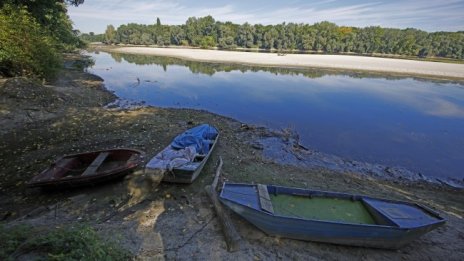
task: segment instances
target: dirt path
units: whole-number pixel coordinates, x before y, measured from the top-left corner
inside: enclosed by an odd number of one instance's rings
[[[101,235],[117,240],[140,260],[152,259],[207,260],[390,260],[436,260],[444,257],[448,260],[464,260],[464,195],[463,191],[430,184],[379,180],[356,174],[343,174],[330,170],[301,168],[274,163],[262,155],[262,149],[254,147],[250,137],[259,137],[261,130],[257,128],[244,127],[237,121],[202,111],[176,109],[142,108],[130,110],[104,109],[102,105],[114,100],[115,96],[103,90],[101,80],[77,70],[66,69],[59,80],[49,85],[43,85],[23,79],[0,80],[1,105],[0,160],[0,218],[5,225],[30,224],[39,227],[50,227],[86,223],[96,228]],[[446,225],[428,234],[401,250],[393,251],[349,247],[298,241],[267,236],[236,215],[232,216],[243,240],[242,250],[234,253],[228,253],[214,212],[203,188],[212,181],[216,162],[220,154],[224,158],[223,178],[231,181],[267,183],[364,194],[372,196],[414,201],[424,204],[440,212],[449,220]],[[198,123],[208,123],[217,126],[221,133],[221,139],[215,152],[197,181],[190,185],[178,185],[162,184],[154,189],[139,171],[123,179],[100,186],[55,192],[45,192],[38,189],[26,189],[24,182],[43,169],[57,156],[76,152],[117,147],[132,147],[146,151],[149,158],[167,145],[175,135]]]

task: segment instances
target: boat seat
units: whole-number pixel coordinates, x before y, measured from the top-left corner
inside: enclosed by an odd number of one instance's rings
[[[93,161],[87,168],[83,173],[82,176],[94,175],[97,170],[108,156],[109,154],[109,152],[101,152]]]
[[[274,214],[274,212],[272,204],[267,188],[267,186],[262,184],[257,184],[258,194],[260,205],[262,210],[266,211],[272,214]]]

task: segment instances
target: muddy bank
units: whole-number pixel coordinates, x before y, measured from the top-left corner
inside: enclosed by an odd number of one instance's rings
[[[49,84],[33,83],[26,79],[0,79],[1,104],[0,163],[0,218],[5,225],[28,224],[45,228],[85,223],[95,228],[101,235],[115,239],[138,259],[158,258],[188,260],[222,259],[229,260],[308,260],[345,260],[349,259],[374,260],[403,259],[407,260],[438,259],[445,255],[449,260],[464,260],[462,245],[464,237],[464,192],[449,187],[421,182],[399,182],[395,180],[383,180],[357,173],[353,170],[342,171],[325,168],[310,168],[273,160],[266,155],[265,143],[258,144],[256,138],[270,138],[279,138],[268,134],[264,137],[260,128],[247,127],[236,121],[203,111],[138,107],[104,106],[117,98],[105,91],[103,83],[96,78],[71,67],[64,70],[57,81]],[[223,179],[238,182],[257,182],[362,194],[418,202],[433,208],[450,220],[446,225],[426,235],[412,244],[398,251],[377,250],[298,241],[267,236],[237,216],[231,216],[243,239],[243,246],[239,252],[228,253],[215,215],[203,187],[212,181],[219,154],[224,158]],[[121,179],[104,185],[78,189],[50,192],[26,188],[24,182],[49,165],[57,156],[77,152],[118,147],[132,147],[146,151],[149,158],[162,149],[180,132],[198,123],[207,123],[217,126],[221,133],[219,144],[198,180],[190,185],[162,184],[155,188],[145,179],[140,171]],[[35,88],[33,97],[27,96],[31,88]]]
[[[395,167],[346,159],[332,154],[325,153],[302,146],[299,142],[299,135],[290,129],[278,130],[271,130],[261,127],[242,125],[242,128],[248,129],[253,128],[254,132],[246,132],[243,138],[249,141],[251,146],[257,150],[261,150],[264,158],[275,163],[283,165],[290,165],[306,169],[327,169],[342,173],[355,173],[359,175],[376,179],[389,180],[398,183],[429,183],[429,185],[440,185],[458,189],[464,189],[464,179],[448,178],[439,178],[429,177],[417,172],[414,172],[402,167]]]

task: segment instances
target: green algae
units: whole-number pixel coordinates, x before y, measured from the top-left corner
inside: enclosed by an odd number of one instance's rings
[[[365,207],[361,201],[354,201],[347,199],[328,198],[322,197],[310,197],[286,195],[270,195],[274,210],[275,215],[289,216],[301,218],[336,222],[366,224],[376,224],[373,218]]]

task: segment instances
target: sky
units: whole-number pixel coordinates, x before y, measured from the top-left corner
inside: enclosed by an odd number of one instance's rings
[[[104,33],[107,25],[111,24],[117,27],[122,24],[132,23],[149,24],[156,24],[156,17],[160,18],[162,24],[184,24],[187,19],[192,16],[199,17],[210,15],[216,20],[225,22],[229,21],[241,24],[247,22],[254,24],[278,24],[283,22],[306,23],[311,24],[323,21],[329,21],[340,25],[361,27],[376,26],[399,28],[413,27],[430,32],[439,31],[464,31],[464,0],[370,0],[318,0],[314,1],[292,0],[285,1],[279,0],[245,0],[226,1],[222,0],[200,0],[196,1],[178,0],[87,0],[78,7],[68,7],[68,13],[74,23],[74,27],[82,32]]]

